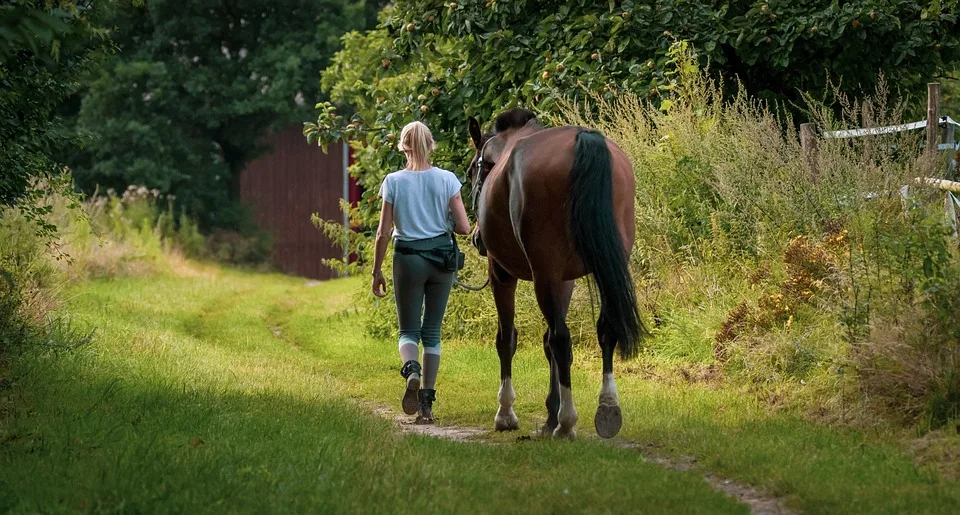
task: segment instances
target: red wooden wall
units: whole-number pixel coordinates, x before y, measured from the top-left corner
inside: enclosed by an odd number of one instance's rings
[[[338,204],[344,193],[343,174],[343,144],[330,144],[326,155],[315,145],[307,144],[299,126],[292,126],[266,138],[265,143],[270,147],[262,156],[250,163],[241,175],[240,186],[241,200],[252,208],[259,226],[273,234],[273,249],[272,260],[283,272],[315,279],[327,279],[335,277],[334,273],[322,264],[321,259],[342,257],[342,249],[336,246],[311,223],[311,214],[316,213],[323,219],[343,220],[343,216]]]

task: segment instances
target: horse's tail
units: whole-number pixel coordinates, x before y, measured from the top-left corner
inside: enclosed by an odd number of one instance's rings
[[[639,315],[634,285],[628,266],[628,258],[613,211],[612,158],[603,134],[592,130],[582,130],[576,136],[575,153],[569,186],[569,225],[574,246],[589,273],[593,275],[599,291],[601,310],[618,343],[622,357],[631,357],[637,354],[641,334],[645,332]]]

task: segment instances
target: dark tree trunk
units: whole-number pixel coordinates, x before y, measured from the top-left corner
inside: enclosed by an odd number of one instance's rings
[[[236,202],[240,200],[240,185],[241,175],[247,163],[249,156],[239,147],[220,141],[219,143],[222,150],[222,155],[230,170],[229,189],[230,199]]]

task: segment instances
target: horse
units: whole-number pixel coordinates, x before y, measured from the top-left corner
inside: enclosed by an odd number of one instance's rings
[[[496,431],[518,430],[518,419],[513,407],[516,397],[512,384],[512,360],[516,351],[515,296],[518,280],[532,281],[538,305],[549,327],[543,336],[543,349],[550,367],[550,387],[546,398],[547,420],[539,431],[545,436],[574,438],[578,416],[571,390],[572,340],[565,321],[576,279],[592,274],[599,293],[600,313],[596,327],[602,354],[602,381],[594,423],[598,434],[606,439],[615,436],[623,425],[613,367],[613,351],[618,348],[623,359],[635,356],[645,330],[640,317],[628,262],[635,236],[635,178],[632,166],[624,152],[613,142],[595,130],[574,126],[544,128],[530,109],[514,108],[495,117],[493,133],[482,134],[480,123],[471,115],[468,128],[475,151],[469,170],[477,223],[473,242],[488,259],[488,275],[498,314],[496,347],[500,362],[499,406],[494,421]]]

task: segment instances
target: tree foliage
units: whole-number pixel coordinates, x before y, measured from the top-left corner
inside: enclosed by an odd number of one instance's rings
[[[382,12],[378,29],[344,37],[345,46],[324,74],[323,83],[334,100],[348,105],[356,113],[348,126],[326,105],[316,123],[304,127],[308,140],[322,143],[345,135],[363,140],[355,173],[372,193],[384,174],[403,163],[390,144],[400,125],[415,118],[426,122],[443,145],[437,157],[441,164],[458,169],[465,163],[465,129],[468,114],[487,121],[497,111],[519,104],[549,114],[560,98],[576,101],[597,93],[609,97],[618,92],[639,93],[659,103],[673,87],[671,46],[679,41],[689,42],[712,71],[739,78],[752,94],[801,106],[803,92],[818,94],[837,82],[845,92],[873,91],[880,71],[894,87],[913,89],[960,56],[957,0],[761,1],[718,0],[699,2],[680,0],[587,2],[583,1],[418,0],[398,1]]]
[[[62,168],[52,157],[58,150],[74,141],[63,129],[61,121],[56,115],[57,108],[75,91],[80,76],[108,47],[106,32],[98,28],[95,19],[100,10],[91,3],[68,0],[54,2],[35,0],[16,0],[0,7],[0,149],[0,207],[17,205],[28,216],[38,221],[45,209],[35,203],[44,191],[34,186],[60,183]],[[53,228],[45,224],[47,233]]]
[[[179,206],[198,216],[206,225],[231,226],[239,220],[235,202],[239,175],[247,163],[263,151],[260,138],[273,129],[300,120],[320,96],[316,71],[326,66],[344,31],[371,25],[376,7],[362,0],[261,0],[215,1],[146,0],[141,6],[124,5],[112,17],[119,53],[91,78],[79,115],[79,127],[95,136],[87,155],[77,160],[76,178],[82,189],[109,188],[120,190],[133,183],[176,195]]]

